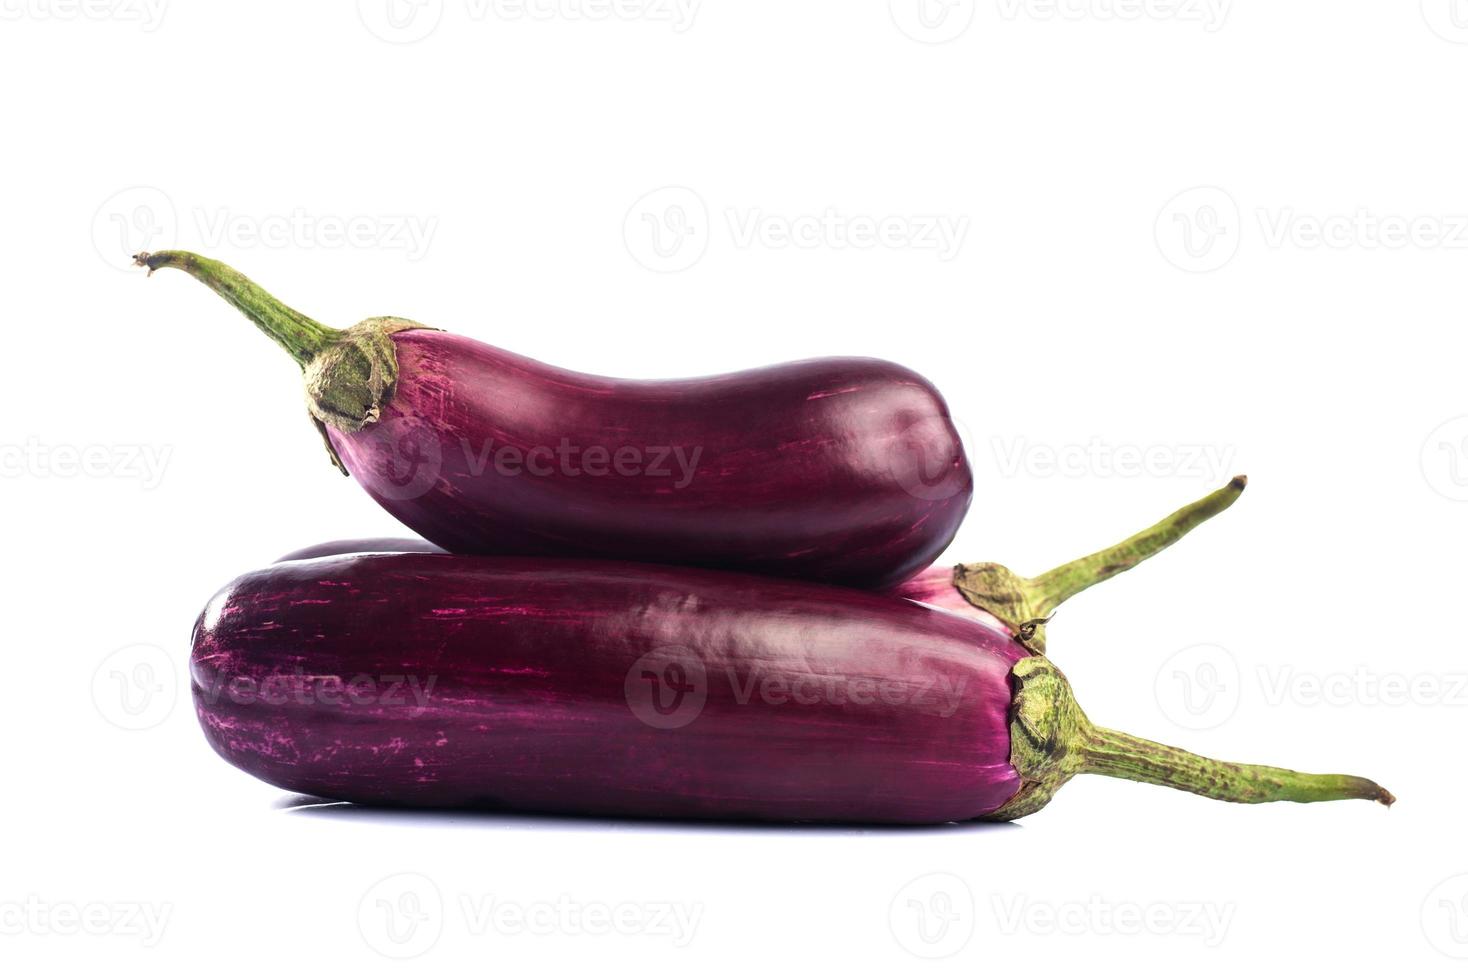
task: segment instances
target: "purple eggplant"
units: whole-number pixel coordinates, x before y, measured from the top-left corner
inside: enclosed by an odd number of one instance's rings
[[[1043,626],[1064,601],[1084,590],[1133,567],[1169,547],[1206,520],[1226,510],[1240,497],[1248,480],[1240,474],[1223,487],[1182,508],[1147,529],[1115,545],[1060,566],[1040,576],[1025,578],[996,563],[933,565],[885,591],[889,594],[964,615],[1023,638],[1034,652],[1044,652]],[[403,538],[336,539],[284,555],[281,561],[345,554],[384,552],[439,553],[443,550],[423,539]],[[490,545],[485,553],[512,553]]]
[[[707,570],[561,559],[378,553],[289,561],[241,576],[212,598],[195,628],[190,674],[197,712],[210,744],[230,763],[283,790],[372,805],[473,808],[667,818],[922,824],[982,818],[1011,819],[1037,811],[1073,774],[1098,773],[1167,785],[1231,801],[1370,799],[1390,804],[1392,797],[1370,780],[1217,762],[1092,725],[1078,708],[1060,671],[1004,632],[917,603],[850,589]]]
[[[705,378],[661,381],[616,380],[562,370],[475,341],[394,317],[368,319],[345,331],[331,329],[287,307],[229,266],[191,253],[171,251],[136,256],[140,266],[182,269],[215,290],[288,351],[304,371],[308,408],[335,462],[399,521],[452,552],[594,557],[717,567],[872,588],[889,588],[930,563],[951,541],[970,503],[974,480],[943,398],[924,378],[901,366],[869,358],[818,359]]]

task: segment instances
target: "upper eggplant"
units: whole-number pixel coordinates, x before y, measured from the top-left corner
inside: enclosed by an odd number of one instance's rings
[[[971,502],[974,480],[958,433],[940,394],[920,375],[890,362],[861,358],[819,359],[691,380],[625,381],[565,371],[491,346],[396,318],[371,318],[345,331],[328,328],[284,305],[229,266],[183,251],[139,255],[142,266],[182,268],[235,305],[291,354],[305,373],[308,407],[336,459],[389,512],[436,544],[455,552],[587,557],[715,567],[876,589],[890,588],[929,564],[952,540]]]

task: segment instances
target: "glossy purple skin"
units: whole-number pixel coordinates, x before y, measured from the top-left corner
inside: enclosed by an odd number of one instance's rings
[[[459,336],[422,329],[393,334],[399,367],[398,385],[378,421],[355,433],[329,432],[334,447],[351,473],[383,507],[412,529],[451,552],[585,557],[714,567],[871,588],[893,586],[934,559],[951,541],[970,503],[973,479],[958,435],[939,393],[922,377],[890,362],[857,358],[811,360],[727,375],[687,380],[626,381],[568,372]]]
[[[934,565],[915,574],[884,592],[891,596],[909,599],[972,618],[1002,632],[1009,632],[1001,620],[969,602],[953,584],[954,572],[952,565]],[[357,553],[444,553],[442,549],[420,538],[383,537],[379,538],[339,539],[299,549],[281,557],[278,562]]]
[[[1005,636],[974,622],[917,604],[852,590],[705,570],[557,559],[373,553],[287,562],[242,576],[214,597],[196,625],[191,670],[197,713],[211,745],[232,764],[285,790],[360,803],[673,818],[923,824],[969,819],[991,813],[1017,792],[1019,780],[1009,761],[1010,668],[1027,653]]]

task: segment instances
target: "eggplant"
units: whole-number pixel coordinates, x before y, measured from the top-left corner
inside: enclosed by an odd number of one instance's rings
[[[452,552],[604,558],[717,567],[872,588],[890,588],[929,564],[952,540],[972,498],[973,476],[943,397],[923,377],[897,364],[869,358],[825,358],[697,379],[657,381],[618,380],[567,371],[395,316],[368,319],[347,330],[331,329],[282,304],[232,267],[188,252],[169,251],[135,256],[142,267],[183,269],[227,300],[288,351],[304,371],[308,409],[334,461],[388,511],[423,537]]]
[[[1090,724],[1059,670],[1002,630],[902,599],[849,589],[708,570],[564,559],[378,553],[286,561],[239,577],[211,599],[194,629],[190,679],[198,717],[212,748],[236,767],[286,791],[368,805],[469,808],[655,818],[920,824],[1021,817],[1037,810],[1073,775],[1090,772],[1155,783],[1235,802],[1367,799],[1390,804],[1392,796],[1370,780],[1217,762]]]
[[[1202,523],[1231,507],[1247,486],[1247,476],[1238,475],[1221,488],[1181,508],[1159,522],[1113,546],[1072,561],[1034,577],[1023,577],[996,563],[933,565],[885,591],[890,594],[973,618],[1022,639],[1033,652],[1044,653],[1044,626],[1063,602],[1082,591],[1131,568],[1171,546]],[[387,537],[334,540],[294,551],[278,560],[283,561],[336,555],[383,552],[442,553],[442,549],[420,538]],[[490,546],[487,553],[512,553]]]

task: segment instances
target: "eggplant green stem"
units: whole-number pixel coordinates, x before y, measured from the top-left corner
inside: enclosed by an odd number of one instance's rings
[[[1345,775],[1303,773],[1273,767],[1225,762],[1206,758],[1187,751],[1097,726],[1084,750],[1086,760],[1082,772],[1161,785],[1228,802],[1255,803],[1282,801],[1305,803],[1353,799],[1374,800],[1388,806],[1396,800],[1390,793],[1369,779]]]
[[[986,563],[956,566],[952,580],[955,587],[969,603],[999,618],[1036,653],[1044,653],[1044,625],[1067,599],[1162,552],[1204,522],[1231,507],[1247,486],[1247,476],[1235,476],[1227,485],[1182,508],[1147,529],[1119,543],[1028,579],[1000,564]]]
[[[398,377],[396,349],[391,335],[400,331],[425,328],[416,322],[394,317],[369,318],[345,330],[330,328],[286,305],[245,276],[224,263],[185,251],[166,251],[134,255],[134,264],[147,268],[150,274],[160,268],[182,269],[226,300],[287,351],[304,373],[308,411],[327,448],[330,459],[341,472],[347,472],[328,430],[352,434],[378,421],[395,390]]]
[[[147,268],[149,276],[159,268],[174,268],[184,271],[213,290],[253,322],[260,329],[285,349],[302,369],[324,350],[343,336],[343,331],[328,327],[282,303],[251,280],[228,265],[187,251],[165,251],[154,253],[143,252],[134,256],[134,264]]]
[[[1022,777],[1019,793],[989,817],[1001,820],[1015,819],[1039,811],[1070,778],[1083,774],[1096,774],[1165,786],[1226,802],[1255,803],[1286,801],[1306,803],[1353,799],[1371,800],[1390,806],[1396,799],[1376,782],[1356,776],[1308,774],[1280,768],[1225,762],[1093,725],[1081,710],[1064,675],[1044,656],[1032,656],[1019,661],[1010,673],[1015,692],[1011,716],[1011,763]]]

